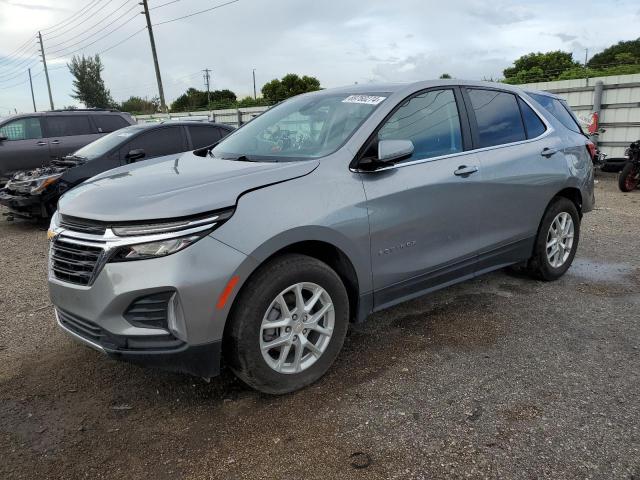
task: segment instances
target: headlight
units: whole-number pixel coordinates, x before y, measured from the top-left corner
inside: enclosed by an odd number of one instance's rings
[[[37,194],[42,192],[45,188],[54,183],[55,183],[62,174],[62,173],[52,175],[48,176],[39,178],[30,182],[30,194]]]
[[[171,239],[125,246],[119,248],[114,255],[111,260],[115,262],[146,259],[162,257],[175,253],[194,243],[205,236],[207,232],[203,233]]]

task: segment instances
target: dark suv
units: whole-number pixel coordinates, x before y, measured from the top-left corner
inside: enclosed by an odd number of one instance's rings
[[[89,109],[91,110],[61,110],[17,115],[0,121],[0,187],[15,172],[48,165],[52,159],[60,158],[79,149],[106,134],[135,123],[132,117],[127,113],[109,110]]]
[[[131,125],[106,135],[62,158],[51,160],[51,165],[17,173],[7,182],[5,188],[0,190],[0,203],[9,209],[9,216],[18,216],[30,218],[47,218],[54,212],[59,196],[84,181],[100,173],[126,164],[193,150],[214,144],[233,130],[231,126],[215,123],[172,122],[136,125]]]

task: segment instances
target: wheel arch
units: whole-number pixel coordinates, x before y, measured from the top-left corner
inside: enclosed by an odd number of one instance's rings
[[[581,219],[583,215],[582,207],[583,203],[582,194],[579,188],[575,187],[566,187],[558,192],[550,201],[545,209],[545,214],[552,202],[558,197],[563,197],[568,199],[574,203]]]

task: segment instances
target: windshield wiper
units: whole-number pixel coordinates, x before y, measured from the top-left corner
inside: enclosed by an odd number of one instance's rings
[[[222,157],[223,161],[224,160],[241,161],[244,162],[253,162],[258,161],[245,155],[239,155],[241,156],[233,157]]]
[[[193,153],[195,155],[205,157],[203,156],[208,155],[214,158],[216,157],[212,154],[212,150],[221,142],[219,141],[213,144],[194,150]]]

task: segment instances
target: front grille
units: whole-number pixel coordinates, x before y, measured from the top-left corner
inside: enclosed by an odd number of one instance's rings
[[[57,309],[58,320],[62,326],[79,336],[101,346],[111,352],[129,352],[152,351],[173,350],[182,348],[186,344],[169,333],[164,335],[148,336],[125,336],[115,335],[102,328],[96,324],[90,321],[64,311]]]
[[[66,229],[77,232],[99,235],[103,235],[106,230],[106,226],[100,222],[63,215],[62,214],[60,222],[60,227]]]
[[[131,323],[136,326],[147,328],[167,328],[168,308],[168,304],[174,292],[169,291],[140,297],[133,301],[124,314],[124,318]]]
[[[60,280],[80,285],[88,285],[92,279],[97,265],[103,251],[100,247],[81,245],[69,242],[58,237],[52,242],[51,249],[51,265],[52,271],[55,277]]]

